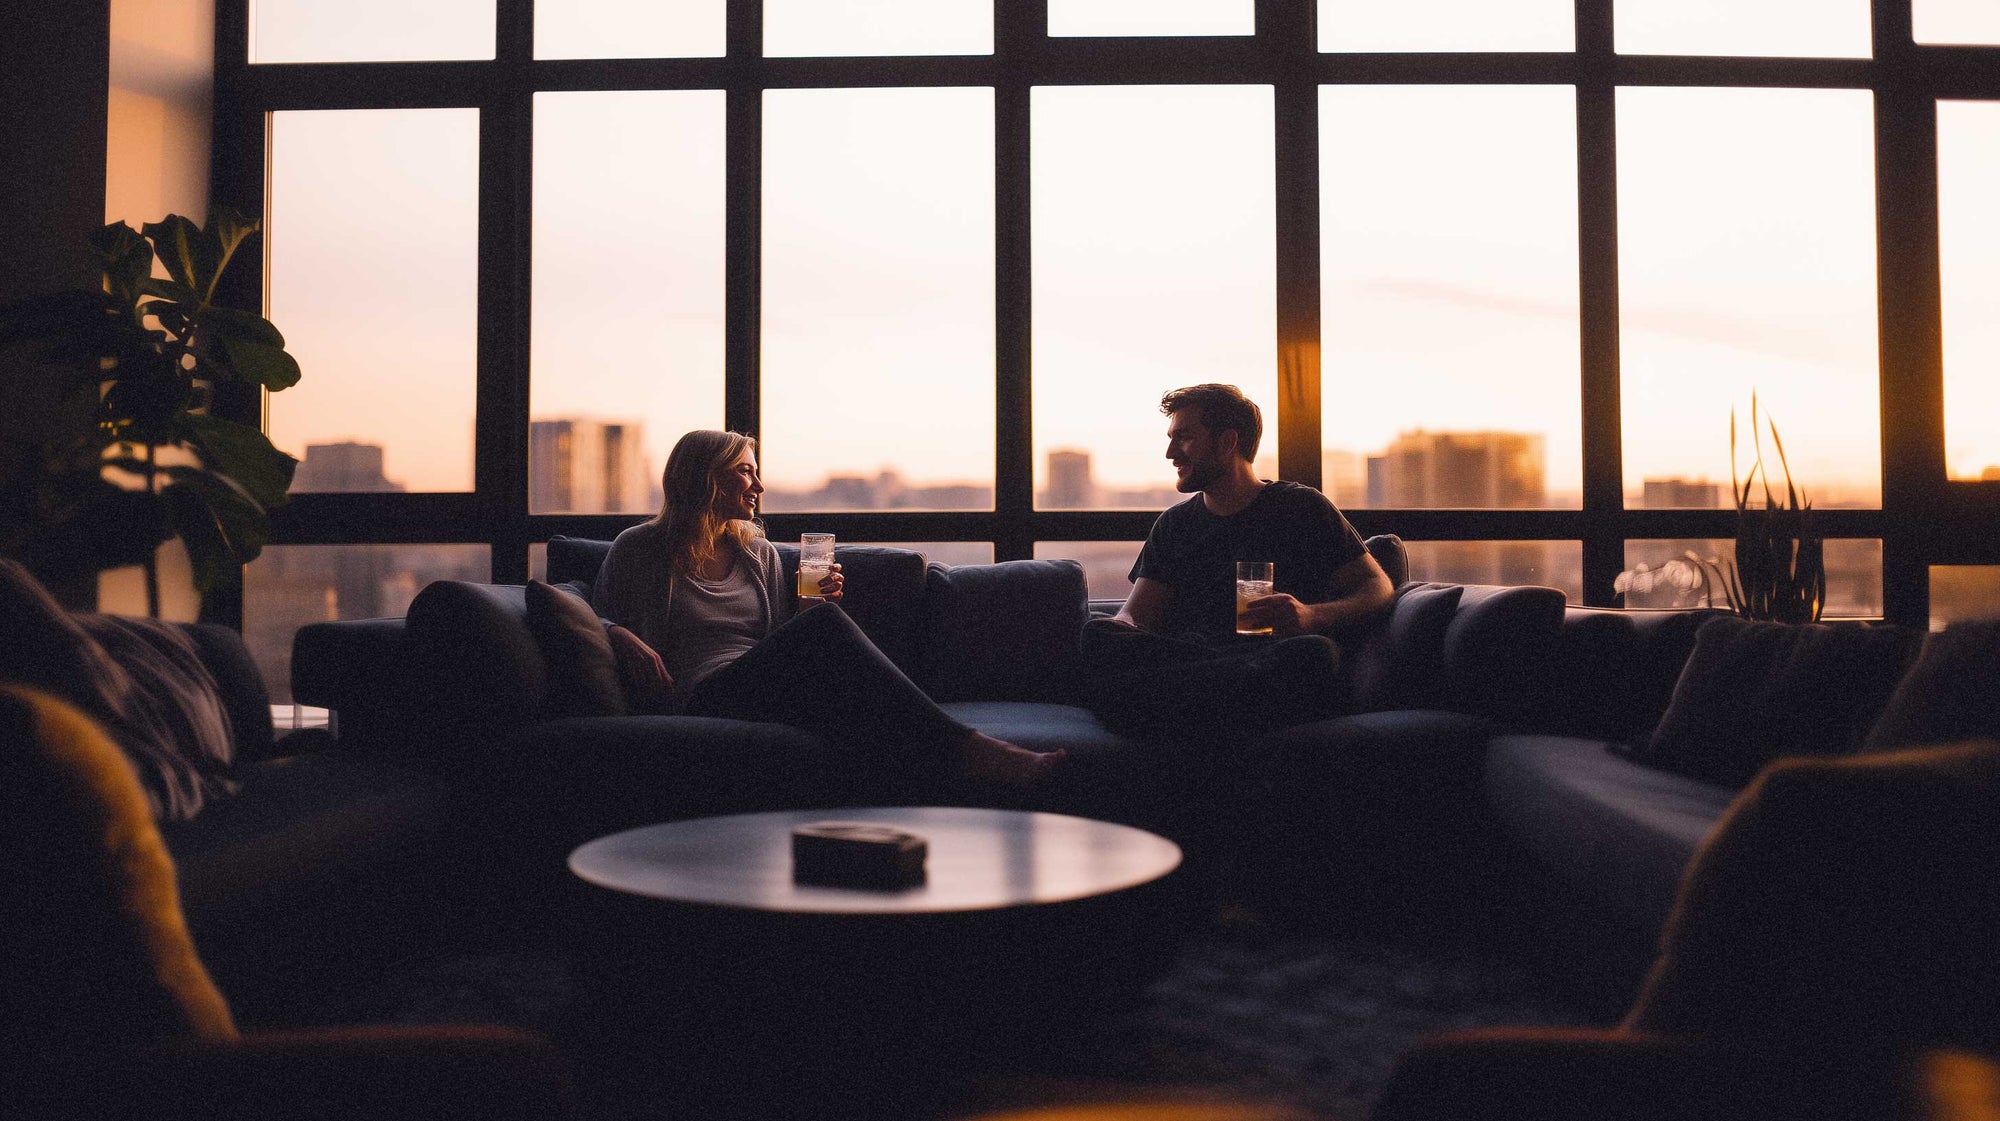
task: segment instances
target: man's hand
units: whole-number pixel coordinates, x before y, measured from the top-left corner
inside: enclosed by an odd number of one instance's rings
[[[1276,638],[1288,638],[1315,631],[1316,616],[1311,605],[1305,604],[1289,594],[1280,593],[1259,598],[1246,604],[1242,613],[1244,623],[1257,627],[1268,626]]]

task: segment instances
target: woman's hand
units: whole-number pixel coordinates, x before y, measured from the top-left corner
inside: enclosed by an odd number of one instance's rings
[[[618,673],[630,706],[641,713],[655,714],[677,712],[680,704],[677,686],[657,652],[630,630],[622,626],[613,625],[608,628],[607,636],[615,656]]]
[[[822,596],[828,600],[837,600],[843,597],[844,579],[842,572],[842,566],[838,563],[832,563],[828,575],[822,579],[819,586]]]

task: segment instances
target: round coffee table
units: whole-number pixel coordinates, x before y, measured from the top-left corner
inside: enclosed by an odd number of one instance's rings
[[[878,807],[776,812],[685,820],[629,830],[586,843],[572,852],[568,865],[593,891],[586,947],[602,951],[591,975],[642,1037],[659,1040],[690,1081],[675,1092],[690,1101],[711,1093],[717,1115],[776,1116],[770,1101],[738,1101],[736,1095],[776,1095],[793,1103],[834,1101],[897,1087],[899,1092],[1026,1049],[1060,1047],[1067,1025],[1081,1025],[1135,997],[1178,948],[1176,869],[1182,854],[1174,842],[1133,827],[1049,813],[954,807]],[[851,889],[793,882],[791,829],[813,821],[872,821],[923,835],[928,845],[925,883],[900,890]],[[759,1070],[757,1080],[703,1079],[702,1072]]]
[[[1178,868],[1182,852],[1172,841],[1132,827],[1058,814],[958,807],[880,807],[760,813],[684,820],[624,831],[583,844],[568,857],[571,870],[584,881],[618,892],[681,904],[781,913],[867,916],[932,915],[1054,905],[1110,895],[1152,883]],[[899,890],[868,890],[794,883],[791,862],[791,831],[795,826],[821,820],[863,821],[891,826],[924,836],[929,844],[924,883]]]

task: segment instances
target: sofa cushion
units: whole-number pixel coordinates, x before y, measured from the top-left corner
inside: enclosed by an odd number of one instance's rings
[[[1342,659],[1354,708],[1361,711],[1378,711],[1399,708],[1438,708],[1445,693],[1442,671],[1442,643],[1463,592],[1462,585],[1437,583],[1406,583],[1397,588],[1395,602],[1385,625],[1370,636],[1363,646]]]
[[[1925,637],[1917,661],[1901,679],[1864,743],[1867,750],[1953,743],[1976,737],[2000,739],[2000,621],[1960,622]]]
[[[548,670],[549,684],[543,715],[549,718],[577,716],[620,716],[628,711],[616,656],[607,635],[606,626],[587,601],[570,592],[531,578],[525,588],[526,623],[537,644]]]
[[[842,567],[845,584],[840,606],[878,648],[908,674],[920,672],[924,646],[923,613],[926,562],[921,552],[884,546],[837,545],[834,558]],[[795,588],[799,554],[797,543],[776,544],[783,566],[783,585]]]
[[[1137,742],[1106,729],[1090,711],[1073,705],[1017,701],[956,701],[940,706],[953,718],[981,732],[1041,753],[1063,748],[1079,759],[1109,752],[1136,750]]]
[[[313,895],[364,880],[371,873],[405,861],[424,858],[428,848],[446,831],[448,811],[441,781],[384,760],[328,750],[243,765],[239,795],[208,810],[196,821],[163,825],[162,833],[178,867],[182,899],[198,941],[206,930],[230,926],[248,916],[300,903]]]
[[[599,571],[612,546],[610,541],[557,535],[550,538],[546,546],[547,581],[552,584],[578,582],[587,586],[595,583]]]
[[[1903,627],[1759,622],[1724,616],[1704,622],[1666,713],[1645,748],[1633,754],[1640,762],[1709,782],[1741,788],[1766,764],[1777,758],[1846,755],[1858,748],[1890,696],[1921,641],[1921,633]]]
[[[1736,794],[1733,789],[1646,767],[1612,755],[1602,740],[1540,735],[1500,735],[1488,743],[1481,793],[1498,828],[1567,884],[1634,921],[1651,944],[1673,906],[1683,869]]]
[[[1728,613],[1713,610],[1637,611],[1567,607],[1550,674],[1543,684],[1544,702],[1531,727],[1538,732],[1635,744],[1646,744],[1667,707],[1702,623]]]
[[[1534,719],[1545,705],[1541,689],[1552,673],[1557,642],[1565,611],[1565,593],[1549,587],[1467,585],[1442,639],[1441,654],[1452,708],[1489,717],[1508,727],[1520,729]]]
[[[1073,676],[1081,627],[1087,615],[1087,596],[1082,567],[1073,560],[1014,560],[991,565],[929,566],[925,596],[926,628],[933,653],[920,680],[936,700],[1007,700],[1064,702],[1074,697]]]
[[[427,586],[413,600],[406,616],[406,637],[410,652],[408,698],[413,711],[424,713],[429,721],[459,728],[470,739],[537,720],[548,693],[548,673],[543,656],[526,622],[525,588],[440,579]]]

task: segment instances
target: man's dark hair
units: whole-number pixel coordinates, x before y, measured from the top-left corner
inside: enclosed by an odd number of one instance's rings
[[[1262,427],[1261,410],[1234,385],[1208,383],[1174,390],[1163,395],[1160,404],[1162,413],[1168,415],[1192,409],[1213,437],[1224,430],[1234,430],[1238,435],[1238,454],[1247,462],[1253,461],[1261,438]]]

